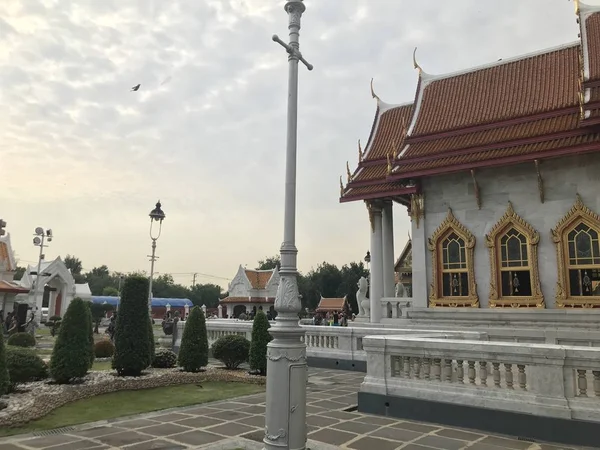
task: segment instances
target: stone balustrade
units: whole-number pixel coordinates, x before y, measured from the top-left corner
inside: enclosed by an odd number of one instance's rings
[[[493,342],[468,338],[458,339],[451,335],[443,336],[368,336],[362,342],[367,355],[367,374],[361,388],[361,393],[377,394],[383,397],[396,397],[529,414],[548,417],[600,422],[600,348],[571,347],[547,344],[522,345],[517,343]]]
[[[402,312],[403,310],[412,306],[412,298],[389,297],[391,298],[383,297],[381,299],[382,315],[382,319],[398,319],[402,317]]]

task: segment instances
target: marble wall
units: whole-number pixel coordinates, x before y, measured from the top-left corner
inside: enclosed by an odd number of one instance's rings
[[[431,253],[427,248],[427,239],[447,216],[448,207],[452,208],[455,217],[472,232],[476,239],[475,252],[475,275],[481,307],[487,307],[490,280],[489,251],[485,244],[485,236],[505,212],[510,201],[517,213],[540,233],[539,254],[539,269],[543,294],[547,308],[554,308],[554,300],[557,272],[555,245],[552,241],[550,231],[575,203],[576,193],[580,194],[585,205],[595,212],[600,214],[600,197],[598,193],[600,185],[600,154],[588,154],[544,161],[540,165],[544,186],[545,203],[540,201],[536,171],[534,163],[530,163],[476,171],[476,178],[480,189],[481,209],[477,207],[474,185],[469,171],[423,179],[423,188],[425,199],[425,217],[420,219],[418,228],[414,219],[412,223],[413,253],[413,281],[415,306],[426,306],[432,277]]]

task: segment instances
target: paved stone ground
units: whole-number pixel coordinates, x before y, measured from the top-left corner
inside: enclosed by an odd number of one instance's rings
[[[42,449],[61,450],[105,449],[158,450],[171,450],[201,448],[218,448],[229,450],[240,447],[239,445],[223,446],[230,438],[238,436],[254,442],[261,442],[264,435],[265,393],[225,401],[152,413],[64,430],[58,433],[45,436],[21,435],[0,440],[0,450]],[[478,432],[344,411],[357,404],[357,392],[364,375],[357,373],[310,368],[307,413],[309,439],[347,449],[366,450],[425,450],[430,449],[453,450],[465,449],[480,450],[534,450],[567,449],[572,448],[558,445],[536,444]]]

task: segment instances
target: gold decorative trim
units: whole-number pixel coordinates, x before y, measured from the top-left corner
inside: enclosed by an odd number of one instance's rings
[[[373,205],[369,202],[365,200],[365,204],[367,208],[368,212],[370,225],[371,227],[371,231],[374,232],[374,214]]]
[[[364,153],[362,149],[360,139],[358,141],[358,148],[359,158],[359,162],[361,162],[364,156]]]
[[[578,297],[571,297],[567,291],[568,284],[567,275],[567,262],[568,254],[565,248],[566,244],[564,237],[573,225],[581,221],[600,231],[600,216],[588,208],[583,202],[579,194],[577,192],[575,203],[567,213],[558,223],[555,228],[551,230],[551,237],[556,246],[557,264],[557,281],[555,297],[555,306],[558,308],[600,308],[600,296]]]
[[[347,181],[349,184],[352,180],[352,174],[349,167],[349,163],[347,160],[346,165],[347,177]]]
[[[540,237],[539,232],[517,214],[514,210],[511,202],[509,200],[507,209],[504,214],[485,237],[485,241],[486,245],[489,249],[490,277],[489,307],[510,307],[515,308],[530,307],[545,308],[544,299],[541,288],[538,264],[538,245]],[[530,263],[530,275],[532,296],[522,297],[513,296],[509,297],[503,297],[499,296],[500,274],[498,260],[499,256],[498,251],[499,246],[498,240],[508,229],[513,227],[527,237],[527,247]]]
[[[538,185],[538,189],[541,203],[543,204],[545,200],[544,189],[544,185],[543,180],[540,169],[540,163],[538,159],[534,160],[536,170]]]
[[[428,248],[432,253],[432,282],[430,286],[429,307],[479,307],[479,301],[477,293],[477,288],[474,271],[474,257],[475,237],[469,230],[456,219],[451,209],[448,207],[448,212],[446,217],[428,240]],[[466,249],[467,269],[469,281],[469,296],[461,297],[443,297],[441,294],[441,271],[439,266],[438,257],[441,251],[441,244],[443,239],[452,230],[464,240]]]
[[[477,181],[475,175],[475,170],[471,168],[471,174],[474,185],[474,191],[478,208],[479,209],[481,209],[481,202],[480,189]]]
[[[425,217],[424,200],[424,194],[412,194],[410,198],[410,213],[411,220],[415,220],[417,229],[419,229],[420,219]]]
[[[342,180],[342,176],[341,175],[339,179],[340,187],[340,197],[344,197],[343,196],[345,192],[345,191]]]

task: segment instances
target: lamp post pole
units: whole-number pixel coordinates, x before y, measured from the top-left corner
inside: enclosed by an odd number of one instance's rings
[[[301,17],[306,8],[302,0],[287,0],[285,7],[289,20],[289,45],[282,41],[277,35],[273,35],[273,40],[283,46],[288,54],[289,67],[287,128],[284,228],[284,239],[280,250],[281,256],[280,280],[274,306],[278,314],[275,325],[269,330],[274,339],[268,344],[267,355],[267,399],[265,436],[263,440],[266,450],[304,450],[306,446],[306,387],[307,379],[306,346],[303,341],[305,332],[299,325],[299,314],[301,307],[297,281],[297,249],[295,244],[296,188],[297,116],[298,90],[298,62],[301,61],[311,71],[313,67],[302,56],[299,50],[299,34]]]
[[[150,230],[150,235],[152,242],[152,254],[147,256],[150,258],[151,264],[149,281],[148,304],[148,309],[151,320],[152,318],[152,299],[153,297],[152,292],[154,269],[154,264],[157,258],[156,253],[156,242],[161,235],[162,227],[162,223],[166,216],[161,207],[160,199],[156,204],[154,209],[150,212],[149,216],[151,221]],[[155,221],[159,222],[157,235],[154,237],[153,230],[153,226]]]
[[[48,242],[52,241],[52,231],[49,229],[45,230],[41,227],[36,227],[33,242],[35,246],[39,246],[40,249],[38,259],[38,264],[37,268],[34,292],[33,307],[35,310],[36,319],[39,323],[41,320],[41,305],[39,308],[37,304],[41,273],[41,263],[44,258],[44,248],[47,247],[46,241],[46,237],[48,238]],[[48,317],[49,317],[55,314],[49,310]]]

